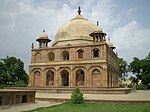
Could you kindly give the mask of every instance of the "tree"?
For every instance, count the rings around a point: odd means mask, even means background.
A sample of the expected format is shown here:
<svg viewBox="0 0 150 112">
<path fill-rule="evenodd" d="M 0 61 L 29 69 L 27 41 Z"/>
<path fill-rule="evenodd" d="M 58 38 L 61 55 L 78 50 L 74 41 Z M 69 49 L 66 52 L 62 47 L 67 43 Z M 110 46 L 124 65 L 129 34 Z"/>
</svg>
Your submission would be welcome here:
<svg viewBox="0 0 150 112">
<path fill-rule="evenodd" d="M 142 71 L 141 76 L 142 84 L 147 85 L 150 83 L 150 52 L 146 58 L 141 60 L 141 67 Z"/>
<path fill-rule="evenodd" d="M 24 69 L 24 64 L 22 60 L 21 62 L 21 60 L 14 57 L 8 57 L 8 56 L 5 58 L 0 60 L 0 84 L 4 84 L 8 85 L 12 84 L 10 85 L 15 85 L 17 81 L 21 80 L 22 81 L 26 84 L 28 83 L 28 76 Z"/>
<path fill-rule="evenodd" d="M 134 57 L 132 62 L 130 63 L 128 67 L 130 72 L 131 72 L 137 76 L 133 78 L 135 80 L 132 80 L 133 85 L 135 82 L 138 86 L 138 82 L 141 78 L 141 71 L 142 73 L 141 64 L 141 60 L 136 57 Z"/>
<path fill-rule="evenodd" d="M 73 92 L 72 93 L 71 97 L 71 101 L 76 104 L 82 103 L 84 99 L 83 94 L 80 90 L 79 88 L 75 88 Z"/>
<path fill-rule="evenodd" d="M 150 54 L 149 52 L 148 56 L 147 56 L 143 59 L 141 59 L 141 60 L 136 57 L 134 57 L 132 62 L 131 62 L 129 66 L 129 70 L 134 74 L 137 76 L 132 79 L 133 85 L 134 83 L 138 84 L 138 80 L 142 80 L 142 84 L 147 85 L 150 83 Z"/>
<path fill-rule="evenodd" d="M 125 81 L 125 77 L 127 77 L 128 73 L 127 75 L 128 71 L 127 66 L 128 66 L 127 62 L 124 60 L 122 59 L 124 58 L 119 58 L 119 73 L 120 79 L 124 79 Z"/>
</svg>

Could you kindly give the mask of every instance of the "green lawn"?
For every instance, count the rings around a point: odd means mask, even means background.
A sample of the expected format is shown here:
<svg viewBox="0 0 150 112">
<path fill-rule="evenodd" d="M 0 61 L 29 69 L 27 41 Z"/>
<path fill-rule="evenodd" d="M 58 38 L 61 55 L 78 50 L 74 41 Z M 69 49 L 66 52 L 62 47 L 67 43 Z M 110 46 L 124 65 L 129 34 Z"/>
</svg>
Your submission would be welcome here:
<svg viewBox="0 0 150 112">
<path fill-rule="evenodd" d="M 30 111 L 27 112 L 150 112 L 150 104 L 120 104 L 114 103 L 116 104 L 110 103 L 89 103 L 77 104 L 69 103 L 66 103 L 58 105 L 45 108 L 40 108 Z"/>
</svg>

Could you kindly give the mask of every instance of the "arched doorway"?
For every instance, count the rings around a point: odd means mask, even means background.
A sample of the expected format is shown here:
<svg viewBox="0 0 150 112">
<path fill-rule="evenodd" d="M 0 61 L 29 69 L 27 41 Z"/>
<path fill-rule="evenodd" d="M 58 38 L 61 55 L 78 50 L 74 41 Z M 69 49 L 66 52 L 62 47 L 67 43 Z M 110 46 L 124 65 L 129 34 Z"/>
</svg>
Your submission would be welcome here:
<svg viewBox="0 0 150 112">
<path fill-rule="evenodd" d="M 101 74 L 99 70 L 98 69 L 94 69 L 92 72 L 92 86 L 94 87 L 98 87 L 102 86 L 101 78 Z"/>
<path fill-rule="evenodd" d="M 83 59 L 83 52 L 85 52 L 81 49 L 80 48 L 77 52 L 78 59 Z"/>
<path fill-rule="evenodd" d="M 41 62 L 41 54 L 39 52 L 35 54 L 34 61 L 37 62 Z"/>
<path fill-rule="evenodd" d="M 84 75 L 84 71 L 81 69 L 80 69 L 76 71 L 76 86 L 84 86 L 85 76 Z"/>
<path fill-rule="evenodd" d="M 64 60 L 69 60 L 69 52 L 67 51 L 63 51 L 61 54 L 61 59 Z"/>
<path fill-rule="evenodd" d="M 66 70 L 62 70 L 61 73 L 61 86 L 69 86 L 69 72 Z"/>
<path fill-rule="evenodd" d="M 34 86 L 42 86 L 42 83 L 41 78 L 42 78 L 40 73 L 41 72 L 37 71 L 35 72 L 34 73 Z"/>
<path fill-rule="evenodd" d="M 53 52 L 49 52 L 48 55 L 48 60 L 50 61 L 54 61 L 55 56 Z"/>
<path fill-rule="evenodd" d="M 46 86 L 54 86 L 54 72 L 51 70 L 49 70 L 46 75 Z"/>
<path fill-rule="evenodd" d="M 93 50 L 93 58 L 95 58 L 99 57 L 99 49 L 95 48 Z"/>
</svg>

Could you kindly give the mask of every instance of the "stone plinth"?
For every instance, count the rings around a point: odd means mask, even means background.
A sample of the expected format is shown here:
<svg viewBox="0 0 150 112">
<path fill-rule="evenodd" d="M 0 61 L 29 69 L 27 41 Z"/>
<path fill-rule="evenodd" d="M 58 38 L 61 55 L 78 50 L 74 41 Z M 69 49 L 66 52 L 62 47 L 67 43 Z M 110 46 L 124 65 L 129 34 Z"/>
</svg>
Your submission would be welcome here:
<svg viewBox="0 0 150 112">
<path fill-rule="evenodd" d="M 24 90 L 10 89 L 0 89 L 0 106 L 9 105 L 19 104 L 26 103 L 34 103 L 35 101 L 35 92 L 37 91 L 31 90 Z"/>
</svg>

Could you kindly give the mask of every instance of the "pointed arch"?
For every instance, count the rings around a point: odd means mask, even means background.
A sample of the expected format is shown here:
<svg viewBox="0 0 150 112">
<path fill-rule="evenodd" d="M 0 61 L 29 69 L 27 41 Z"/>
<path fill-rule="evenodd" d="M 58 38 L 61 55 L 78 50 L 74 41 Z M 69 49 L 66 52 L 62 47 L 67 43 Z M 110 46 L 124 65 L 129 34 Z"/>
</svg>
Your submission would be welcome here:
<svg viewBox="0 0 150 112">
<path fill-rule="evenodd" d="M 46 74 L 46 86 L 54 86 L 54 72 L 51 70 L 49 70 Z"/>
<path fill-rule="evenodd" d="M 61 59 L 64 60 L 69 60 L 69 52 L 67 51 L 63 51 L 61 54 Z"/>
<path fill-rule="evenodd" d="M 99 57 L 99 49 L 97 48 L 95 48 L 92 50 L 93 58 L 95 58 Z"/>
<path fill-rule="evenodd" d="M 41 53 L 37 52 L 35 55 L 34 61 L 37 62 L 41 62 Z"/>
<path fill-rule="evenodd" d="M 101 78 L 101 74 L 99 70 L 95 68 L 92 72 L 92 86 L 96 87 L 100 87 L 102 83 L 101 81 L 102 79 Z"/>
<path fill-rule="evenodd" d="M 76 72 L 76 86 L 84 86 L 85 84 L 85 73 L 82 69 L 78 69 Z"/>
<path fill-rule="evenodd" d="M 80 49 L 78 50 L 77 51 L 77 55 L 78 59 L 83 59 L 84 55 L 84 50 Z"/>
<path fill-rule="evenodd" d="M 54 61 L 55 59 L 55 55 L 52 51 L 48 53 L 48 60 L 50 61 Z"/>
<path fill-rule="evenodd" d="M 64 71 L 63 69 L 60 73 L 61 77 L 61 86 L 69 86 L 69 72 L 68 71 L 64 69 Z"/>
<path fill-rule="evenodd" d="M 39 71 L 35 71 L 34 74 L 34 84 L 33 82 L 34 86 L 41 86 L 42 84 L 42 80 L 41 80 L 42 78 L 41 73 Z"/>
</svg>

